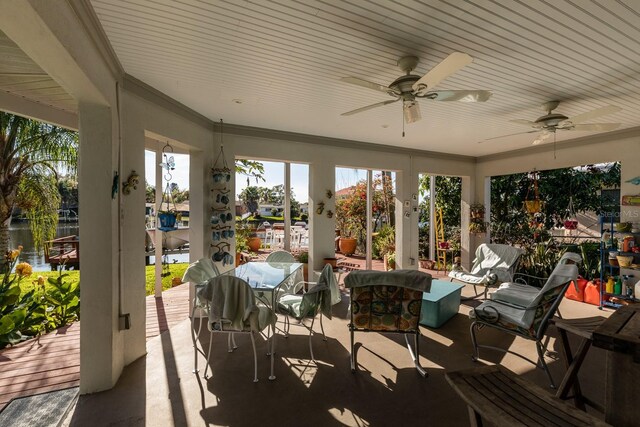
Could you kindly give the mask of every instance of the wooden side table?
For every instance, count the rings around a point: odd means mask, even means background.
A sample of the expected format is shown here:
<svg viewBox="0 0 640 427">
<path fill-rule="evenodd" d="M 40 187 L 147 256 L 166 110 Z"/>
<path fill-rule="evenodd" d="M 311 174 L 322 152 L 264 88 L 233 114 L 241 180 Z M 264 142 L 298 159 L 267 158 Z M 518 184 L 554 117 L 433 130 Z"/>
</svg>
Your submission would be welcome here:
<svg viewBox="0 0 640 427">
<path fill-rule="evenodd" d="M 618 427 L 637 426 L 640 419 L 640 406 L 637 399 L 640 394 L 640 304 L 621 307 L 615 312 L 593 332 L 593 345 L 608 350 L 606 364 L 605 401 L 605 418 L 607 422 Z"/>
<path fill-rule="evenodd" d="M 563 350 L 565 366 L 567 370 L 557 391 L 556 397 L 565 400 L 572 397 L 576 407 L 582 410 L 586 410 L 585 403 L 603 413 L 605 408 L 587 398 L 582 394 L 579 382 L 578 375 L 579 370 L 593 341 L 593 331 L 607 319 L 601 316 L 573 319 L 562 319 L 556 318 L 552 319 L 550 323 L 555 325 L 559 332 L 560 336 L 560 342 Z M 577 351 L 573 355 L 568 338 L 569 333 L 581 338 Z M 569 390 L 573 390 L 573 395 L 569 396 Z"/>
</svg>

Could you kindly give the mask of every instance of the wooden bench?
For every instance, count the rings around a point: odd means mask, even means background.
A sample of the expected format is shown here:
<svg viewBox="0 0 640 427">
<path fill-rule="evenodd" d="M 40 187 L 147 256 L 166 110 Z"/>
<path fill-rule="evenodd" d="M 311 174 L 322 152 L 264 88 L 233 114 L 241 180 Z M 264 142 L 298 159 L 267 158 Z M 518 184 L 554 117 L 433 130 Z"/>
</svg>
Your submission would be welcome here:
<svg viewBox="0 0 640 427">
<path fill-rule="evenodd" d="M 558 426 L 608 426 L 605 422 L 577 409 L 550 395 L 546 391 L 500 366 L 494 365 L 467 370 L 447 373 L 446 378 L 449 383 L 468 405 L 471 426 L 482 426 L 483 420 L 497 426 L 541 426 L 545 427 Z"/>
</svg>

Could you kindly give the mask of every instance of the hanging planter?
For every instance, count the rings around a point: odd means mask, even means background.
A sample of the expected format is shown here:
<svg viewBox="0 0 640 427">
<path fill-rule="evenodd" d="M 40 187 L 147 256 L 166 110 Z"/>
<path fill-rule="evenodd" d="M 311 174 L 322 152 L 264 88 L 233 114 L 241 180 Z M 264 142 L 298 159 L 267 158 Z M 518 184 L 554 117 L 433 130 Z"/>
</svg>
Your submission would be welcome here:
<svg viewBox="0 0 640 427">
<path fill-rule="evenodd" d="M 541 212 L 542 208 L 542 202 L 539 197 L 538 182 L 538 174 L 535 170 L 533 173 L 533 181 L 527 190 L 527 194 L 524 203 L 524 207 L 527 213 L 531 214 L 535 214 Z M 531 187 L 533 187 L 533 199 L 529 198 Z"/>
<path fill-rule="evenodd" d="M 175 162 L 174 157 L 167 154 L 168 150 L 173 154 L 173 150 L 167 141 L 167 144 L 162 149 L 164 160 L 164 162 L 160 163 L 161 168 L 166 170 L 164 177 L 167 182 L 165 189 L 162 196 L 162 200 L 160 205 L 161 209 L 158 211 L 156 224 L 158 229 L 161 231 L 172 231 L 177 229 L 177 222 L 180 218 L 180 214 L 177 212 L 175 204 L 172 197 L 170 184 L 172 178 L 171 171 L 175 169 Z M 163 204 L 165 204 L 166 208 L 162 209 Z"/>
<path fill-rule="evenodd" d="M 574 211 L 572 196 L 570 196 L 569 204 L 567 210 L 567 219 L 564 220 L 563 224 L 565 229 L 569 230 L 573 230 L 577 229 L 578 225 L 578 221 L 576 218 L 575 209 Z"/>
<path fill-rule="evenodd" d="M 160 230 L 165 231 L 173 230 L 177 229 L 176 223 L 177 221 L 177 215 L 175 212 L 171 212 L 159 211 L 158 218 L 160 223 L 160 227 L 158 227 Z"/>
</svg>

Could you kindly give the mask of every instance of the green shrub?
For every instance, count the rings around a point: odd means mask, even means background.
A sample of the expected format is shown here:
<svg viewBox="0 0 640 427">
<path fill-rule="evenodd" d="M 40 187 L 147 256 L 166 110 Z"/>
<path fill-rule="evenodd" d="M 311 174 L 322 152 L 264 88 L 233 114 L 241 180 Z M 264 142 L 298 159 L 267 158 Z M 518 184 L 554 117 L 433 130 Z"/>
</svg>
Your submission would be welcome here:
<svg viewBox="0 0 640 427">
<path fill-rule="evenodd" d="M 394 227 L 384 226 L 380 230 L 373 240 L 372 245 L 372 258 L 380 259 L 386 254 L 391 253 L 395 251 L 395 231 Z"/>
</svg>

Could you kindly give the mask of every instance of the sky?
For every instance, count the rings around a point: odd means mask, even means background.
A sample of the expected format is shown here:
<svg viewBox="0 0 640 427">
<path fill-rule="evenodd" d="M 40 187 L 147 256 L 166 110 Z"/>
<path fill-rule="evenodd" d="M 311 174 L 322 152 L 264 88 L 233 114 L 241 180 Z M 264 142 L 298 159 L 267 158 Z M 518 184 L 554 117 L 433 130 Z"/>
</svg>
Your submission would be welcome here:
<svg viewBox="0 0 640 427">
<path fill-rule="evenodd" d="M 302 203 L 308 201 L 308 164 L 291 163 L 291 182 L 295 199 Z M 265 171 L 264 175 L 265 181 L 260 180 L 257 184 L 255 179 L 250 179 L 249 185 L 270 188 L 284 183 L 284 163 L 262 161 Z M 171 173 L 172 177 L 171 182 L 176 182 L 181 190 L 189 189 L 189 156 L 185 154 L 174 154 L 175 168 Z M 358 181 L 366 179 L 366 169 L 336 168 L 336 174 L 335 181 L 337 190 L 355 185 Z M 155 153 L 151 151 L 145 151 L 145 179 L 151 186 L 155 185 L 155 174 L 157 170 L 155 159 Z M 242 175 L 236 175 L 236 195 L 240 194 L 247 185 L 247 177 Z M 163 188 L 167 182 L 163 180 Z"/>
</svg>

